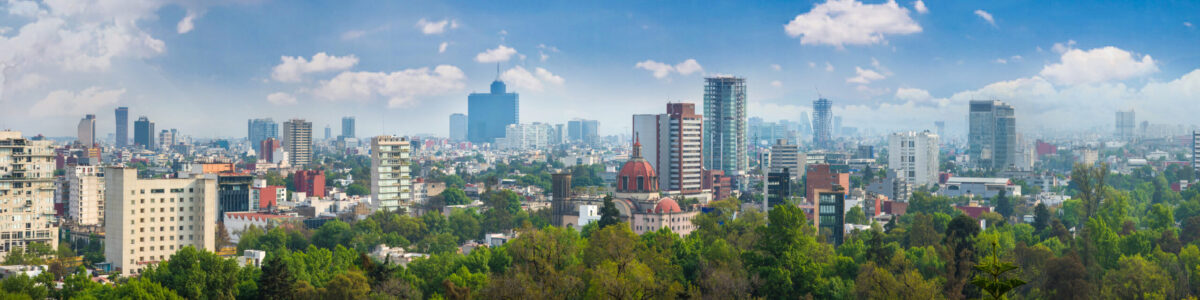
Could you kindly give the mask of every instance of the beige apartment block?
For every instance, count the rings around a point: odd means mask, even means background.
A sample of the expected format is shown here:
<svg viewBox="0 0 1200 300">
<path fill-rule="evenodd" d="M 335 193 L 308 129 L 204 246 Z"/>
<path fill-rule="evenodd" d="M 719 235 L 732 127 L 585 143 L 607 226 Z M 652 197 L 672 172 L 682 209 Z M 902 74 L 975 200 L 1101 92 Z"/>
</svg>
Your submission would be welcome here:
<svg viewBox="0 0 1200 300">
<path fill-rule="evenodd" d="M 0 131 L 0 255 L 6 256 L 11 249 L 24 247 L 33 242 L 46 243 L 56 250 L 58 238 L 58 226 L 54 206 L 55 183 L 54 174 L 54 149 L 51 141 L 37 141 L 23 138 L 18 131 Z"/>
<path fill-rule="evenodd" d="M 217 219 L 217 178 L 213 175 L 198 175 L 192 178 L 172 179 L 138 179 L 136 168 L 110 167 L 105 170 L 106 196 L 107 204 L 105 208 L 105 256 L 115 270 L 126 276 L 140 273 L 147 266 L 167 260 L 179 249 L 190 246 L 209 251 L 215 251 Z"/>
</svg>

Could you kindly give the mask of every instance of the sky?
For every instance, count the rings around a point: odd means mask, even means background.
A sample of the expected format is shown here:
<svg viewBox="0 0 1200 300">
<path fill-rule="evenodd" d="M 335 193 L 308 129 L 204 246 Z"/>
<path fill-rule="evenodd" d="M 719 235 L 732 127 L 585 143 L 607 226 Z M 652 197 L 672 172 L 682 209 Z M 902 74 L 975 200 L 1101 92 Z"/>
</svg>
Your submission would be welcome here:
<svg viewBox="0 0 1200 300">
<path fill-rule="evenodd" d="M 147 115 L 160 129 L 175 128 L 193 137 L 244 137 L 247 118 L 304 119 L 312 121 L 319 136 L 326 125 L 339 133 L 342 116 L 356 116 L 359 136 L 386 134 L 448 134 L 448 115 L 465 112 L 468 93 L 486 91 L 490 82 L 499 78 L 520 95 L 520 121 L 562 123 L 575 118 L 599 119 L 601 134 L 627 134 L 633 114 L 664 113 L 667 102 L 702 102 L 704 76 L 734 75 L 747 78 L 749 116 L 769 120 L 798 120 L 818 97 L 830 98 L 844 125 L 879 132 L 931 129 L 935 120 L 946 121 L 948 134 L 965 134 L 966 104 L 970 99 L 997 99 L 1016 106 L 1019 130 L 1026 133 L 1069 132 L 1112 128 L 1115 110 L 1135 109 L 1138 121 L 1193 126 L 1200 111 L 1200 11 L 1200 1 L 853 1 L 355 1 L 200 0 L 0 0 L 0 128 L 53 136 L 72 136 L 81 117 L 96 113 L 99 137 L 113 133 L 113 108 L 129 106 L 131 120 Z"/>
</svg>

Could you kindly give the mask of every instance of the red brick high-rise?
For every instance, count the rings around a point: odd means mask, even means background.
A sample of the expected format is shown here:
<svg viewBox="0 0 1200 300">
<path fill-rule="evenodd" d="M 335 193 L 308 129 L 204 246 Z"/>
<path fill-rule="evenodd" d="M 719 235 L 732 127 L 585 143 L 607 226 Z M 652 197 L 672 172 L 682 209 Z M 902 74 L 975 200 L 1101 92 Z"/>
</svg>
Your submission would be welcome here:
<svg viewBox="0 0 1200 300">
<path fill-rule="evenodd" d="M 296 172 L 294 175 L 294 185 L 297 192 L 304 192 L 307 196 L 314 197 L 325 197 L 325 175 L 323 170 L 302 170 Z"/>
<path fill-rule="evenodd" d="M 828 164 L 813 164 L 806 167 L 806 182 L 805 186 L 806 192 L 806 201 L 812 203 L 816 203 L 816 194 L 814 190 L 821 189 L 832 190 L 834 185 L 840 185 L 844 191 L 850 191 L 850 186 L 849 173 L 837 170 Z"/>
<path fill-rule="evenodd" d="M 269 163 L 274 161 L 273 152 L 282 146 L 279 140 L 274 138 L 268 138 L 263 140 L 260 144 L 258 151 L 259 163 Z"/>
</svg>

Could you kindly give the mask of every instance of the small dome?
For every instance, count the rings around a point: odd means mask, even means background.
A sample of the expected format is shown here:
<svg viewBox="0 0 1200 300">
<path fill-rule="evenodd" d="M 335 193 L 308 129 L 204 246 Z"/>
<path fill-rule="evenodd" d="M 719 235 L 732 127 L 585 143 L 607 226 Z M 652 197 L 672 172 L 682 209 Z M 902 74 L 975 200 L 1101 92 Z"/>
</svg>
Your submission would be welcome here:
<svg viewBox="0 0 1200 300">
<path fill-rule="evenodd" d="M 677 213 L 682 211 L 680 207 L 677 202 L 670 198 L 661 198 L 653 210 L 654 213 Z"/>
<path fill-rule="evenodd" d="M 623 165 L 618 174 L 617 179 L 617 191 L 628 193 L 644 193 L 659 192 L 658 179 L 657 175 L 651 164 L 640 155 L 640 142 L 635 141 L 630 159 Z"/>
</svg>

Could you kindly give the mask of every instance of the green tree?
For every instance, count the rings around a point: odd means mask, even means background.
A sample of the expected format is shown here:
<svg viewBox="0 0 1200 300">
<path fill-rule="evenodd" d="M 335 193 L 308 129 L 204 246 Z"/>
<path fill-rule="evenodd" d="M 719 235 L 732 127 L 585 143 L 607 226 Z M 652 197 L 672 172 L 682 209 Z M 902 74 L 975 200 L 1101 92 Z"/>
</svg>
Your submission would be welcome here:
<svg viewBox="0 0 1200 300">
<path fill-rule="evenodd" d="M 239 268 L 233 260 L 220 257 L 213 253 L 196 249 L 188 245 L 171 256 L 169 260 L 143 270 L 141 277 L 153 282 L 158 283 L 188 299 L 233 299 L 237 282 L 236 274 Z"/>
<path fill-rule="evenodd" d="M 1048 228 L 1051 217 L 1049 210 L 1044 203 L 1039 203 L 1035 206 L 1034 221 L 1034 227 L 1037 232 L 1041 233 Z"/>
<path fill-rule="evenodd" d="M 972 267 L 975 265 L 974 260 L 975 255 L 974 240 L 980 231 L 978 223 L 973 219 L 965 215 L 959 215 L 953 219 L 948 226 L 943 242 L 945 249 L 950 252 L 945 255 L 951 259 L 947 260 L 946 284 L 943 289 L 948 298 L 956 299 L 973 296 L 974 291 L 966 288 Z"/>
<path fill-rule="evenodd" d="M 1010 291 L 1027 283 L 1021 279 L 1013 278 L 1006 278 L 1005 274 L 1019 269 L 1015 264 L 1008 262 L 1001 262 L 999 258 L 999 247 L 997 242 L 992 241 L 992 252 L 979 264 L 973 268 L 982 273 L 975 278 L 971 283 L 986 292 L 990 299 L 1006 299 L 1006 294 Z"/>
<path fill-rule="evenodd" d="M 323 299 L 365 299 L 370 291 L 370 287 L 365 276 L 360 271 L 349 271 L 335 275 L 326 286 L 321 294 Z"/>
<path fill-rule="evenodd" d="M 860 206 L 854 206 L 846 213 L 845 220 L 846 224 L 858 224 L 862 225 L 870 223 Z"/>
<path fill-rule="evenodd" d="M 464 191 L 458 188 L 448 187 L 439 195 L 442 196 L 446 205 L 463 205 L 468 204 L 472 201 L 465 193 Z"/>
<path fill-rule="evenodd" d="M 997 195 L 994 200 L 994 204 L 996 212 L 1003 216 L 1007 220 L 1012 216 L 1014 208 L 1014 203 L 1013 199 L 1008 196 L 1005 190 L 1001 190 Z"/>
<path fill-rule="evenodd" d="M 1175 288 L 1170 276 L 1159 266 L 1146 260 L 1139 255 L 1120 258 L 1119 267 L 1104 276 L 1102 298 L 1111 299 L 1165 299 L 1173 297 Z"/>
<path fill-rule="evenodd" d="M 601 217 L 598 222 L 600 228 L 607 227 L 611 225 L 615 225 L 620 223 L 620 213 L 616 207 L 613 199 L 612 195 L 606 195 L 603 200 L 603 206 L 600 211 Z"/>
<path fill-rule="evenodd" d="M 296 287 L 295 278 L 286 262 L 279 256 L 273 255 L 263 264 L 262 273 L 258 281 L 259 293 L 262 299 L 275 300 L 275 299 L 284 300 L 296 299 L 295 292 Z"/>
</svg>

